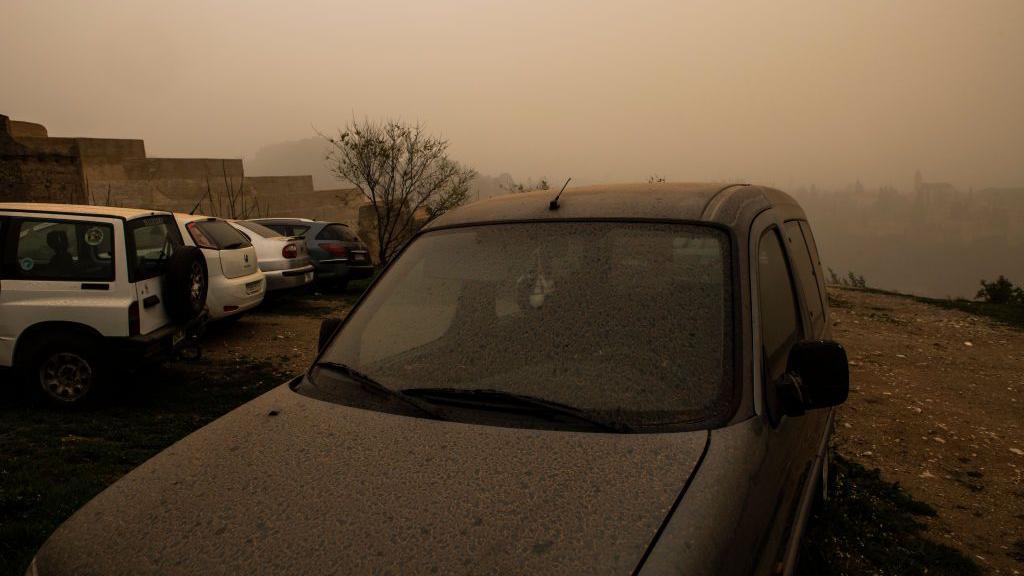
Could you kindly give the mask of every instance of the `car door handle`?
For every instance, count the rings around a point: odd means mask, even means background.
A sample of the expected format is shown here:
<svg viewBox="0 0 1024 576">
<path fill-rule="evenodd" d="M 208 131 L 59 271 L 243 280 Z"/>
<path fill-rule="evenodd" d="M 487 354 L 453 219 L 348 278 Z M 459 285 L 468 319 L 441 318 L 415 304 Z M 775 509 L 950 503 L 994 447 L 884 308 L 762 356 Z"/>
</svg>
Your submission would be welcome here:
<svg viewBox="0 0 1024 576">
<path fill-rule="evenodd" d="M 105 291 L 109 290 L 109 284 L 103 283 L 81 283 L 81 290 L 98 290 Z"/>
<path fill-rule="evenodd" d="M 143 299 L 143 304 L 144 308 L 150 308 L 160 303 L 160 298 L 156 295 L 151 295 Z"/>
</svg>

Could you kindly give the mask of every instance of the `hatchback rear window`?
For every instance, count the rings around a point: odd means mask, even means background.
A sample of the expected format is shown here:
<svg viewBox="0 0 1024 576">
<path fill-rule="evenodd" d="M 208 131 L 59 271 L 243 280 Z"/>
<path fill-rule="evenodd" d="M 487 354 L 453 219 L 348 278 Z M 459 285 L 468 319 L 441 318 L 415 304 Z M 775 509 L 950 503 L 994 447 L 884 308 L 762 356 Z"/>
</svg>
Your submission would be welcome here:
<svg viewBox="0 0 1024 576">
<path fill-rule="evenodd" d="M 187 223 L 186 228 L 196 245 L 202 248 L 221 250 L 227 250 L 247 247 L 252 245 L 245 236 L 225 221 L 221 220 L 206 220 Z"/>
<path fill-rule="evenodd" d="M 319 240 L 331 240 L 349 242 L 353 242 L 358 241 L 357 236 L 350 231 L 347 227 L 339 224 L 331 224 L 326 226 L 317 234 L 316 239 Z"/>
</svg>

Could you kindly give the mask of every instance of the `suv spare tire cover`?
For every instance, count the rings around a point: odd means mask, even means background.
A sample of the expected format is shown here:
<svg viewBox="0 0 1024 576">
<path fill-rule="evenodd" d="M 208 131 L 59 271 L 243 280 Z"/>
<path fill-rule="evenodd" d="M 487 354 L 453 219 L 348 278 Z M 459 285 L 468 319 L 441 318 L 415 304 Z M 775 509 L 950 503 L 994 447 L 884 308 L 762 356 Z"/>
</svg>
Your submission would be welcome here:
<svg viewBox="0 0 1024 576">
<path fill-rule="evenodd" d="M 193 246 L 178 246 L 168 261 L 163 282 L 163 299 L 165 308 L 171 319 L 177 322 L 186 322 L 201 314 L 206 304 L 208 285 L 208 272 L 205 258 L 200 249 Z"/>
</svg>

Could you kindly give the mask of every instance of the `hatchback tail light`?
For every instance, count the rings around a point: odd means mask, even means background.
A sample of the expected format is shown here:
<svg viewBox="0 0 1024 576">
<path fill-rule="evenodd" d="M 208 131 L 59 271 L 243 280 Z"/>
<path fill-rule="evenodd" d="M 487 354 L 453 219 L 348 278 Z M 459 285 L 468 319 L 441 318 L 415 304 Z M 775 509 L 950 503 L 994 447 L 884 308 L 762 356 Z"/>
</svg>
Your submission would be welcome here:
<svg viewBox="0 0 1024 576">
<path fill-rule="evenodd" d="M 343 258 L 348 256 L 348 249 L 340 243 L 328 242 L 320 245 L 321 248 L 326 251 L 333 256 Z"/>
<path fill-rule="evenodd" d="M 298 247 L 294 244 L 288 244 L 283 247 L 282 252 L 282 257 L 289 259 L 295 259 L 298 255 Z"/>
</svg>

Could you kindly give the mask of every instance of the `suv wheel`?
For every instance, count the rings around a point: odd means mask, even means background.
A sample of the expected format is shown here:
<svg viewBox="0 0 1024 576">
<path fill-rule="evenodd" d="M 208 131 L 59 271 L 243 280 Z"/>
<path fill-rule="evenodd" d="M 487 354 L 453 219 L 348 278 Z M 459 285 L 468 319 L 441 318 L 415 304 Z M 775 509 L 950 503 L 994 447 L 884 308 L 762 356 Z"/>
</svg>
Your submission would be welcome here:
<svg viewBox="0 0 1024 576">
<path fill-rule="evenodd" d="M 42 392 L 47 400 L 54 404 L 67 406 L 80 403 L 93 395 L 102 374 L 99 354 L 88 342 L 79 337 L 58 336 L 46 340 L 32 355 L 26 371 L 30 384 L 38 391 Z"/>
</svg>

